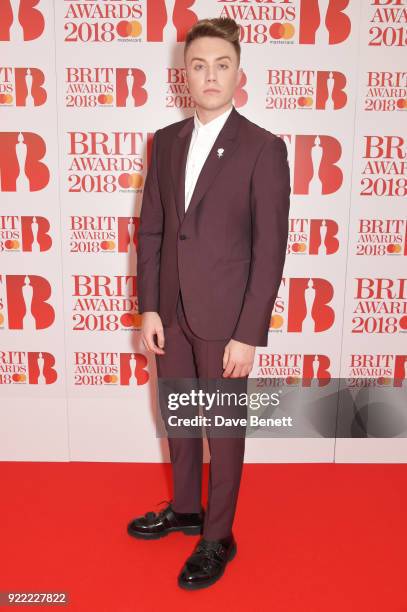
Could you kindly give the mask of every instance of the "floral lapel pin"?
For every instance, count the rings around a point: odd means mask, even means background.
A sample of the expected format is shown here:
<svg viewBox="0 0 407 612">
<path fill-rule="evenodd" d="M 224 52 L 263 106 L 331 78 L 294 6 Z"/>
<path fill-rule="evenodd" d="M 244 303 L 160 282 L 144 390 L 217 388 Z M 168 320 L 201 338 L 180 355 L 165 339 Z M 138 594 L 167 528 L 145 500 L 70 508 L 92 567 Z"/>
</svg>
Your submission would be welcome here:
<svg viewBox="0 0 407 612">
<path fill-rule="evenodd" d="M 217 151 L 218 158 L 219 158 L 223 155 L 224 149 L 222 148 L 218 148 Z"/>
</svg>

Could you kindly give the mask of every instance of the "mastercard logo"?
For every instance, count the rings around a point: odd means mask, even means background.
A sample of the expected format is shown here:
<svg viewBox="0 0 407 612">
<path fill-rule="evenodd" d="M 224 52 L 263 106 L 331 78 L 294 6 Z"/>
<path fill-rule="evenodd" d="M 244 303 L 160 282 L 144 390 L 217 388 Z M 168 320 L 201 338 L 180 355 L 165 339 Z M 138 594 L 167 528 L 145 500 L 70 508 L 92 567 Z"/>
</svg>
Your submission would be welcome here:
<svg viewBox="0 0 407 612">
<path fill-rule="evenodd" d="M 118 377 L 117 375 L 113 375 L 107 374 L 103 377 L 103 381 L 108 384 L 116 384 L 118 381 Z"/>
<path fill-rule="evenodd" d="M 15 250 L 19 248 L 20 247 L 20 243 L 19 240 L 6 240 L 4 244 L 5 248 L 8 250 Z"/>
<path fill-rule="evenodd" d="M 299 383 L 301 379 L 300 377 L 288 376 L 287 378 L 286 376 L 286 381 L 287 385 L 295 385 L 299 384 Z"/>
<path fill-rule="evenodd" d="M 3 325 L 4 323 L 4 316 L 0 311 L 0 325 Z"/>
<path fill-rule="evenodd" d="M 383 386 L 390 385 L 391 383 L 391 379 L 386 377 L 378 377 L 377 382 L 378 380 L 378 384 Z"/>
<path fill-rule="evenodd" d="M 15 373 L 15 374 L 12 375 L 12 378 L 13 382 L 20 383 L 26 382 L 26 375 L 22 373 L 20 374 Z"/>
<path fill-rule="evenodd" d="M 107 250 L 105 251 L 114 250 L 116 245 L 115 241 L 111 240 L 105 240 L 100 243 L 100 245 L 102 250 Z"/>
<path fill-rule="evenodd" d="M 403 110 L 407 109 L 407 98 L 403 98 L 405 99 L 401 99 L 397 100 L 397 108 Z"/>
<path fill-rule="evenodd" d="M 102 105 L 111 104 L 113 103 L 113 99 L 114 99 L 112 94 L 100 94 L 98 97 L 98 103 Z"/>
<path fill-rule="evenodd" d="M 142 316 L 137 313 L 125 313 L 120 317 L 120 321 L 123 327 L 132 328 L 140 328 L 141 326 L 141 317 Z"/>
<path fill-rule="evenodd" d="M 13 96 L 10 94 L 6 94 L 2 93 L 4 94 L 0 94 L 0 104 L 11 104 L 13 101 Z"/>
<path fill-rule="evenodd" d="M 392 254 L 395 253 L 400 253 L 401 251 L 401 246 L 398 244 L 390 244 L 388 245 L 387 246 L 387 252 Z"/>
<path fill-rule="evenodd" d="M 284 320 L 282 316 L 278 314 L 276 315 L 272 315 L 270 324 L 270 328 L 274 329 L 278 329 L 282 327 Z"/>
<path fill-rule="evenodd" d="M 293 38 L 295 31 L 294 26 L 290 23 L 273 23 L 269 29 L 270 36 L 274 39 L 278 40 L 283 39 L 287 40 Z"/>
<path fill-rule="evenodd" d="M 118 35 L 124 38 L 130 38 L 128 37 L 134 38 L 140 36 L 142 31 L 142 27 L 140 22 L 135 20 L 133 21 L 127 21 L 123 20 L 118 23 L 116 28 Z"/>
<path fill-rule="evenodd" d="M 138 173 L 123 173 L 119 176 L 118 181 L 121 188 L 128 189 L 137 189 L 142 187 L 143 181 L 143 176 Z"/>
<path fill-rule="evenodd" d="M 401 329 L 406 330 L 407 330 L 407 315 L 403 315 L 399 320 L 399 325 Z"/>
<path fill-rule="evenodd" d="M 305 96 L 302 96 L 298 98 L 298 106 L 303 107 L 308 107 L 312 106 L 313 100 L 313 98 L 309 96 L 303 97 Z"/>
<path fill-rule="evenodd" d="M 306 243 L 300 242 L 296 242 L 298 243 L 293 243 L 292 247 L 292 251 L 295 252 L 305 252 L 306 250 Z"/>
</svg>

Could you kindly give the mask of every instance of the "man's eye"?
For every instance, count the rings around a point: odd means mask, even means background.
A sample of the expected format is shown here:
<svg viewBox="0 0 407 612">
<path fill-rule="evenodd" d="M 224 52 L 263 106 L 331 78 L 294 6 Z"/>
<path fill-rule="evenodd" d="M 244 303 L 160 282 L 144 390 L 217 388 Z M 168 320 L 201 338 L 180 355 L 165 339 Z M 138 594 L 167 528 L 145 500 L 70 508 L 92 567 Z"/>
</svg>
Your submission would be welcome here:
<svg viewBox="0 0 407 612">
<path fill-rule="evenodd" d="M 221 67 L 226 68 L 229 66 L 226 64 L 220 64 Z"/>
<path fill-rule="evenodd" d="M 202 64 L 195 64 L 194 69 L 196 69 L 202 67 Z"/>
</svg>

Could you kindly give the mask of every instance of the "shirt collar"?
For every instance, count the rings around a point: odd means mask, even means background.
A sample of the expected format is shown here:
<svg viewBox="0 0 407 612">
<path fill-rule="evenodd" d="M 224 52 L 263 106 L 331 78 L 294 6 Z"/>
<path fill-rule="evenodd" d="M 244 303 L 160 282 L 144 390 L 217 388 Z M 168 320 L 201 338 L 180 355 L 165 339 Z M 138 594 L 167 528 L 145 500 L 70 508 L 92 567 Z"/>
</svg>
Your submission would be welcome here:
<svg viewBox="0 0 407 612">
<path fill-rule="evenodd" d="M 196 109 L 194 115 L 194 126 L 197 133 L 202 134 L 206 134 L 215 133 L 216 131 L 220 131 L 234 107 L 232 103 L 232 106 L 221 114 L 215 118 L 204 124 L 199 120 Z"/>
</svg>

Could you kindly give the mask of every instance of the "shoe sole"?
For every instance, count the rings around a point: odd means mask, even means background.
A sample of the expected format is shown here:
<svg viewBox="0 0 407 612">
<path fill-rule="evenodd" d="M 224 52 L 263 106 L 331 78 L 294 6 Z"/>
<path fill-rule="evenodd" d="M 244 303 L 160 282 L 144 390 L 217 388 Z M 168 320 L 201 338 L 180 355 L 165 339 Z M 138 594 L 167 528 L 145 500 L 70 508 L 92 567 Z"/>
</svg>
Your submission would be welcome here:
<svg viewBox="0 0 407 612">
<path fill-rule="evenodd" d="M 129 527 L 126 532 L 131 536 L 140 539 L 152 540 L 159 539 L 168 535 L 174 532 L 180 532 L 186 535 L 200 535 L 202 531 L 202 527 L 191 526 L 193 527 L 186 527 L 178 528 L 176 527 L 172 528 L 168 528 L 162 532 L 150 533 L 145 533 L 133 531 Z"/>
<path fill-rule="evenodd" d="M 178 585 L 182 588 L 186 590 L 196 590 L 208 587 L 212 585 L 218 581 L 223 575 L 225 571 L 227 564 L 232 560 L 233 560 L 236 555 L 237 551 L 237 545 L 235 544 L 231 550 L 227 562 L 223 568 L 222 572 L 217 576 L 210 579 L 206 582 L 201 584 L 187 583 L 183 582 L 179 577 L 178 580 Z"/>
</svg>

